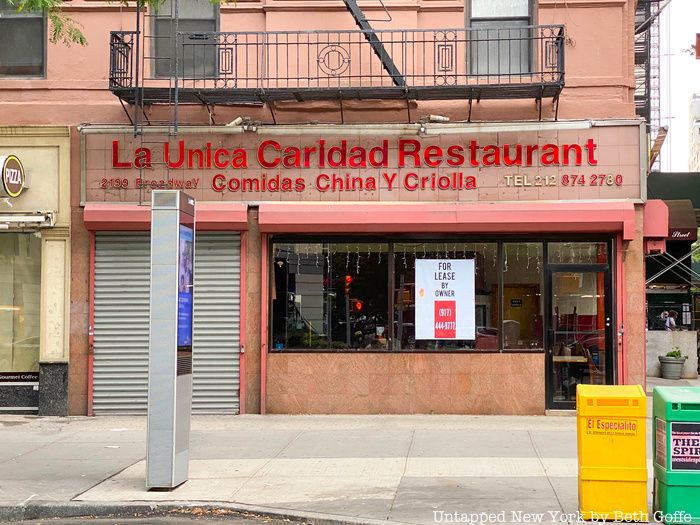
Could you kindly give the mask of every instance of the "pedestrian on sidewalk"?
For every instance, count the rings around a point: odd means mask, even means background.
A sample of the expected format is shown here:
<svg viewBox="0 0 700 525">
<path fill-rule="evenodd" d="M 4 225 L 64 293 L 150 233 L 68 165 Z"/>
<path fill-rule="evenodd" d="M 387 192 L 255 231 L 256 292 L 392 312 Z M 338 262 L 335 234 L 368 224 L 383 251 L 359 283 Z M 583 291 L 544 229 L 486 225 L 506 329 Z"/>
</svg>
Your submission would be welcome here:
<svg viewBox="0 0 700 525">
<path fill-rule="evenodd" d="M 666 320 L 665 327 L 666 331 L 675 331 L 677 327 L 676 324 L 676 320 L 678 313 L 674 310 L 670 310 L 668 314 L 668 316 Z"/>
</svg>

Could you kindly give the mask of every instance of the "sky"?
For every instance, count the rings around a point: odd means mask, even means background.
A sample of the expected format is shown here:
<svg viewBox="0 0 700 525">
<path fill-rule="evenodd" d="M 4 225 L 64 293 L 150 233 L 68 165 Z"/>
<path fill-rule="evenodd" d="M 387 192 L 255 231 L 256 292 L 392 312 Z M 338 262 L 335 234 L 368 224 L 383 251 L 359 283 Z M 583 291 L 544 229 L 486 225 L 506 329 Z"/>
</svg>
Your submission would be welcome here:
<svg viewBox="0 0 700 525">
<path fill-rule="evenodd" d="M 660 124 L 669 126 L 669 134 L 661 151 L 660 166 L 661 171 L 688 171 L 689 131 L 689 104 L 693 93 L 700 93 L 700 60 L 696 60 L 694 56 L 683 51 L 695 43 L 695 35 L 700 32 L 700 0 L 672 0 L 660 16 Z"/>
</svg>

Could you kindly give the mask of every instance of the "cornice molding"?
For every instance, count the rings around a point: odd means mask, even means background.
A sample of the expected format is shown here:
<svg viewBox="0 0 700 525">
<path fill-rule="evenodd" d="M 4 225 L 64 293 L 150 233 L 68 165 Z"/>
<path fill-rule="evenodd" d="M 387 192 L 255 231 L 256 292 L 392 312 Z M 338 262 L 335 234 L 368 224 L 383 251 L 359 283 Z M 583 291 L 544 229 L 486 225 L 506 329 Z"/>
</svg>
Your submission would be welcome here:
<svg viewBox="0 0 700 525">
<path fill-rule="evenodd" d="M 53 137 L 68 138 L 70 135 L 70 128 L 65 126 L 4 126 L 0 125 L 0 138 L 15 137 Z"/>
</svg>

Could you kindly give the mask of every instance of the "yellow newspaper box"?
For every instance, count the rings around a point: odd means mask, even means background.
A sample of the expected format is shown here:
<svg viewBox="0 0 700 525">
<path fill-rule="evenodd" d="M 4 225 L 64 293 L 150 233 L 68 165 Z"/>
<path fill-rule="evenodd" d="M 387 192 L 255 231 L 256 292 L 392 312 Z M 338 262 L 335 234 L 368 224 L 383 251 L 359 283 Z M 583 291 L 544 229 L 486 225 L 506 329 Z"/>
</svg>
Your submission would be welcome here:
<svg viewBox="0 0 700 525">
<path fill-rule="evenodd" d="M 646 395 L 639 385 L 581 385 L 577 386 L 577 430 L 579 507 L 583 520 L 648 521 L 646 445 Z"/>
</svg>

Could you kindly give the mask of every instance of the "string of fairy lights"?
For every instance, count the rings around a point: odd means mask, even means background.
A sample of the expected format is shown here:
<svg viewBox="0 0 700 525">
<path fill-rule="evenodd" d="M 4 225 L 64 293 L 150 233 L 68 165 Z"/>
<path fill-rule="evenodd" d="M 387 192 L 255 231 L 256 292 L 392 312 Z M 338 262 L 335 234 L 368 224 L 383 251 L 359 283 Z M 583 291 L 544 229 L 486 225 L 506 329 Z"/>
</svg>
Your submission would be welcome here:
<svg viewBox="0 0 700 525">
<path fill-rule="evenodd" d="M 364 267 L 372 269 L 386 261 L 385 257 L 389 250 L 388 243 L 277 243 L 275 247 L 275 261 L 282 261 L 295 267 L 296 273 L 301 274 L 310 267 L 320 270 L 323 263 L 327 269 L 339 257 L 344 257 L 344 271 L 353 271 L 359 275 Z M 405 270 L 414 269 L 414 261 L 421 259 L 474 259 L 477 273 L 480 269 L 480 265 L 489 261 L 492 268 L 496 268 L 498 264 L 498 244 L 485 242 L 447 242 L 439 243 L 429 242 L 419 243 L 394 243 L 394 262 Z M 533 266 L 536 273 L 540 274 L 544 265 L 542 243 L 525 243 L 503 243 L 503 262 L 502 271 L 506 273 L 524 268 L 528 273 Z M 586 263 L 590 264 L 598 262 L 598 243 L 550 243 L 548 258 L 550 263 Z"/>
</svg>

